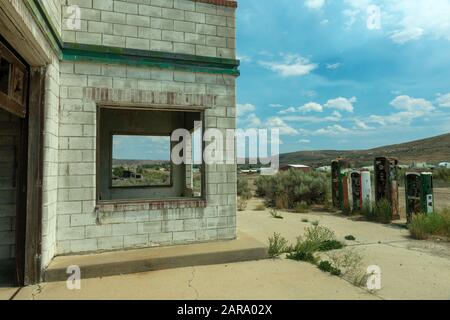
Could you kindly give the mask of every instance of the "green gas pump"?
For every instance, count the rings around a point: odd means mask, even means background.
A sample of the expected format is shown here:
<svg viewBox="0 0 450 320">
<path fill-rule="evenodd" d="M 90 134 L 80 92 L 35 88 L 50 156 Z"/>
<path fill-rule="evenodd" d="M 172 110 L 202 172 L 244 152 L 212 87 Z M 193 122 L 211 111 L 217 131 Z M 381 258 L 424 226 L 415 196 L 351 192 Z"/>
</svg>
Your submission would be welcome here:
<svg viewBox="0 0 450 320">
<path fill-rule="evenodd" d="M 430 172 L 410 172 L 406 173 L 405 180 L 406 204 L 407 222 L 411 223 L 414 215 L 421 214 L 432 214 L 434 211 L 433 179 L 432 173 Z"/>
<path fill-rule="evenodd" d="M 349 162 L 345 159 L 339 158 L 332 161 L 331 166 L 331 173 L 332 197 L 333 207 L 340 209 L 343 209 L 344 205 L 343 200 L 344 202 L 344 193 L 343 180 L 344 176 L 343 174 L 345 169 L 349 168 Z"/>
</svg>

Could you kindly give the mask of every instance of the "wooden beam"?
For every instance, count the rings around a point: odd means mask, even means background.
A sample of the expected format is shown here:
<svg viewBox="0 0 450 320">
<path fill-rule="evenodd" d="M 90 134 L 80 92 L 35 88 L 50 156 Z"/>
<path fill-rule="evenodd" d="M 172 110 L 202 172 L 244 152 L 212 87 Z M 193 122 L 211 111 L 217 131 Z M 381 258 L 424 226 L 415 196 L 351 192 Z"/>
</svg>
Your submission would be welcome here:
<svg viewBox="0 0 450 320">
<path fill-rule="evenodd" d="M 46 69 L 43 67 L 39 68 L 32 68 L 30 74 L 29 120 L 28 155 L 27 202 L 25 251 L 25 270 L 24 285 L 37 284 L 40 280 L 41 260 L 42 212 L 43 146 L 43 134 L 45 78 Z"/>
</svg>

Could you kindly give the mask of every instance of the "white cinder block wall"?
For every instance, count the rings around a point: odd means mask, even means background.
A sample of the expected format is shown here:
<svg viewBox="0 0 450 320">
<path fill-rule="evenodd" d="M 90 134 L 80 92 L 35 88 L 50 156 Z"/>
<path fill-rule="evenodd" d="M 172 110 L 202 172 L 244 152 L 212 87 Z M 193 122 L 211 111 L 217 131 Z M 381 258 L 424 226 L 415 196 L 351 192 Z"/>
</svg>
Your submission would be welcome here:
<svg viewBox="0 0 450 320">
<path fill-rule="evenodd" d="M 63 31 L 62 35 L 65 42 L 120 47 L 126 48 L 181 53 L 212 57 L 235 58 L 235 9 L 233 8 L 186 0 L 129 0 L 125 1 L 109 0 L 67 0 L 67 5 L 78 4 L 81 8 L 81 30 L 76 31 L 68 29 L 65 20 L 68 16 L 67 11 L 63 7 Z"/>
<path fill-rule="evenodd" d="M 121 100 L 115 96 L 119 91 L 121 97 L 142 96 L 157 92 L 171 92 L 188 95 L 193 94 L 210 98 L 215 102 L 205 113 L 205 128 L 235 129 L 235 76 L 222 75 L 123 65 L 80 62 L 61 62 L 59 69 L 60 94 L 58 128 L 53 130 L 58 141 L 57 154 L 53 154 L 49 146 L 48 159 L 56 159 L 58 166 L 57 181 L 53 180 L 54 167 L 52 161 L 48 160 L 48 185 L 50 191 L 57 187 L 56 228 L 56 254 L 68 254 L 101 250 L 110 250 L 236 238 L 236 165 L 206 165 L 206 207 L 184 204 L 169 203 L 160 209 L 144 203 L 136 204 L 98 205 L 95 200 L 96 172 L 96 93 L 109 88 L 110 100 Z M 102 0 L 66 0 L 65 5 L 77 4 L 81 7 L 82 31 L 66 30 L 64 20 L 62 38 L 67 42 L 191 54 L 214 57 L 235 58 L 235 46 L 234 9 L 187 0 L 132 0 L 124 1 Z M 53 196 L 49 192 L 48 207 L 53 207 Z M 121 99 L 125 107 L 128 99 Z M 48 227 L 52 226 L 50 213 Z M 47 145 L 55 145 L 53 141 Z"/>
</svg>

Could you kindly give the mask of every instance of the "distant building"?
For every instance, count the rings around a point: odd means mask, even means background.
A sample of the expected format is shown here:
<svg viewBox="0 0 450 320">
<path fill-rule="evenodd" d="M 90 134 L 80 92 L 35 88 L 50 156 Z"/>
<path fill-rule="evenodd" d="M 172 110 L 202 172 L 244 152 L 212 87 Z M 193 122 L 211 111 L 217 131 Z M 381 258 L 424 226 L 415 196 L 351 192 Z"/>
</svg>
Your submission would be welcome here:
<svg viewBox="0 0 450 320">
<path fill-rule="evenodd" d="M 439 167 L 441 168 L 445 168 L 450 169 L 450 162 L 441 162 L 440 164 L 439 162 Z"/>
<path fill-rule="evenodd" d="M 428 166 L 426 162 L 413 162 L 410 166 L 410 168 L 428 168 Z"/>
<path fill-rule="evenodd" d="M 289 165 L 285 165 L 281 167 L 280 166 L 280 171 L 287 171 L 293 169 L 291 170 L 296 170 L 306 172 L 311 172 L 312 170 L 313 169 L 309 166 L 298 164 L 287 164 Z"/>
<path fill-rule="evenodd" d="M 323 167 L 319 167 L 315 170 L 317 171 L 324 172 L 331 172 L 331 166 L 321 166 Z"/>
</svg>

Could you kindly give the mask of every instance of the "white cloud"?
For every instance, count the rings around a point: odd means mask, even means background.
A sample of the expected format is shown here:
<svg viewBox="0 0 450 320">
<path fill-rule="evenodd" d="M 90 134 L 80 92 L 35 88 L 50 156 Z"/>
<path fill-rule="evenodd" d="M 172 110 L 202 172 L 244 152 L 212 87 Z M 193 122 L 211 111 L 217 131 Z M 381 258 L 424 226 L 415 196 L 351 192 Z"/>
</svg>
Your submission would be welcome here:
<svg viewBox="0 0 450 320">
<path fill-rule="evenodd" d="M 301 107 L 300 106 L 299 111 L 304 112 L 302 113 L 313 112 L 323 112 L 323 106 L 317 103 L 313 102 L 308 102 L 310 103 L 307 103 Z"/>
<path fill-rule="evenodd" d="M 307 144 L 311 143 L 311 141 L 307 139 L 303 139 L 299 140 L 299 143 L 303 144 Z"/>
<path fill-rule="evenodd" d="M 336 136 L 342 134 L 348 133 L 352 132 L 350 130 L 339 125 L 333 125 L 323 128 L 319 129 L 314 132 L 315 135 L 328 136 Z"/>
<path fill-rule="evenodd" d="M 331 64 L 326 64 L 326 68 L 331 70 L 335 70 L 339 68 L 341 65 L 341 63 L 335 63 Z"/>
<path fill-rule="evenodd" d="M 252 62 L 252 58 L 246 55 L 238 55 L 237 58 L 237 60 L 241 60 L 239 61 L 247 63 L 249 62 Z"/>
<path fill-rule="evenodd" d="M 431 102 L 428 101 L 424 99 L 419 98 L 413 98 L 409 96 L 405 95 L 403 95 L 395 98 L 390 104 L 392 106 L 396 109 L 401 110 L 405 110 L 411 112 L 423 112 L 432 111 L 434 108 Z"/>
<path fill-rule="evenodd" d="M 267 127 L 279 129 L 281 135 L 296 135 L 300 132 L 298 130 L 290 126 L 284 122 L 281 118 L 277 117 L 271 117 L 266 121 L 265 126 Z"/>
<path fill-rule="evenodd" d="M 240 117 L 244 115 L 254 111 L 256 108 L 253 104 L 247 103 L 245 104 L 237 104 L 237 116 Z"/>
<path fill-rule="evenodd" d="M 399 44 L 403 44 L 407 42 L 421 38 L 424 33 L 423 29 L 419 28 L 409 28 L 407 29 L 397 30 L 391 33 L 390 37 L 394 42 Z"/>
<path fill-rule="evenodd" d="M 366 122 L 363 121 L 359 119 L 354 119 L 355 127 L 354 129 L 365 130 L 370 130 L 375 129 L 372 127 L 367 125 Z"/>
<path fill-rule="evenodd" d="M 277 62 L 267 62 L 261 61 L 260 64 L 270 70 L 284 77 L 298 76 L 302 76 L 310 74 L 310 73 L 319 66 L 316 64 L 312 63 L 307 59 L 295 54 L 283 54 L 283 61 Z"/>
<path fill-rule="evenodd" d="M 353 97 L 349 99 L 341 97 L 339 97 L 335 99 L 331 99 L 324 105 L 326 108 L 337 109 L 335 110 L 346 111 L 352 113 L 354 110 L 353 104 L 357 101 L 356 97 Z"/>
<path fill-rule="evenodd" d="M 305 0 L 305 6 L 310 9 L 315 9 L 313 10 L 321 9 L 325 4 L 325 0 Z"/>
<path fill-rule="evenodd" d="M 281 108 L 284 106 L 280 104 L 270 104 L 268 105 L 272 108 Z"/>
<path fill-rule="evenodd" d="M 253 114 L 249 114 L 246 120 L 247 124 L 247 127 L 252 128 L 258 128 L 262 126 L 262 122 L 259 117 L 252 113 Z"/>
<path fill-rule="evenodd" d="M 289 107 L 289 108 L 279 111 L 278 113 L 283 115 L 284 114 L 295 113 L 296 111 L 297 110 L 293 107 Z"/>
<path fill-rule="evenodd" d="M 443 95 L 442 95 L 438 97 L 436 101 L 439 106 L 442 107 L 450 107 L 450 93 L 447 94 Z"/>
</svg>

